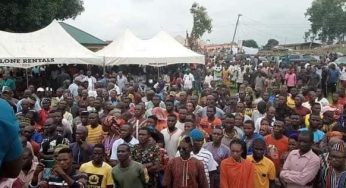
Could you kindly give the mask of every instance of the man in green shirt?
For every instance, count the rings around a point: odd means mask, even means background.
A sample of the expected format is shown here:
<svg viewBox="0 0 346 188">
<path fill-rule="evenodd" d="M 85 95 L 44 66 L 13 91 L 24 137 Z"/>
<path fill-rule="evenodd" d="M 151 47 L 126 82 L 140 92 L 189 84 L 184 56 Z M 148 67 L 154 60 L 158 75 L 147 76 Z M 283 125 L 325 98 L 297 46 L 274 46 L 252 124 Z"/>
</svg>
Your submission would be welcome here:
<svg viewBox="0 0 346 188">
<path fill-rule="evenodd" d="M 11 76 L 7 73 L 4 73 L 2 77 L 2 79 L 0 79 L 0 89 L 2 90 L 5 86 L 10 88 L 13 92 L 16 88 L 16 85 L 14 80 L 9 77 Z"/>
<path fill-rule="evenodd" d="M 149 178 L 147 171 L 147 170 L 142 164 L 132 160 L 130 158 L 131 155 L 130 146 L 126 144 L 122 144 L 118 146 L 117 151 L 117 155 L 119 163 L 113 168 L 112 172 L 112 176 L 114 181 L 115 187 L 120 188 L 144 188 L 148 182 Z"/>
</svg>

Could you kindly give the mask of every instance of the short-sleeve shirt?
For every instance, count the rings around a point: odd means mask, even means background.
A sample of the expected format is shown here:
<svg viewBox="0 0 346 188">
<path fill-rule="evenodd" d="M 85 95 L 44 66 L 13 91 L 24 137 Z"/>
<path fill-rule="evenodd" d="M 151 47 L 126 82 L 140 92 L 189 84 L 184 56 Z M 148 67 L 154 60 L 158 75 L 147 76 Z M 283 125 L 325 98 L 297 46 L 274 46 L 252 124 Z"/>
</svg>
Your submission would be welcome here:
<svg viewBox="0 0 346 188">
<path fill-rule="evenodd" d="M 21 155 L 22 151 L 22 146 L 19 137 L 19 126 L 17 121 L 13 110 L 9 104 L 4 100 L 0 98 L 0 107 L 1 111 L 0 116 L 0 169 L 4 162 L 18 159 Z"/>
<path fill-rule="evenodd" d="M 273 162 L 277 170 L 279 170 L 281 166 L 280 161 L 282 155 L 288 151 L 288 138 L 285 136 L 284 136 L 280 139 L 276 139 L 272 136 L 274 135 L 266 135 L 264 139 L 267 145 L 268 149 L 268 155 Z"/>
<path fill-rule="evenodd" d="M 128 144 L 131 148 L 132 149 L 134 149 L 132 148 L 140 142 L 135 138 L 133 136 L 131 140 L 129 143 L 127 143 L 121 138 L 117 140 L 113 143 L 111 156 L 110 158 L 111 160 L 115 160 L 119 159 L 117 157 L 117 150 L 118 146 L 124 143 Z"/>
<path fill-rule="evenodd" d="M 169 132 L 168 128 L 166 128 L 161 131 L 162 135 L 163 133 L 165 144 L 165 148 L 167 151 L 168 156 L 171 158 L 175 157 L 175 155 L 176 155 L 179 142 L 179 139 L 182 134 L 183 131 L 182 130 L 178 128 L 173 132 Z"/>
<path fill-rule="evenodd" d="M 275 180 L 276 176 L 276 172 L 274 163 L 269 159 L 267 157 L 263 157 L 262 161 L 256 162 L 254 159 L 252 155 L 251 156 L 247 156 L 247 160 L 251 161 L 254 164 L 255 170 L 254 188 L 268 188 L 269 186 L 269 181 L 271 180 Z"/>
<path fill-rule="evenodd" d="M 112 167 L 106 163 L 103 162 L 102 166 L 100 167 L 95 167 L 92 163 L 92 161 L 91 161 L 81 165 L 80 170 L 80 171 L 88 176 L 86 187 L 100 188 L 104 188 L 108 185 L 113 185 L 112 171 Z"/>
</svg>

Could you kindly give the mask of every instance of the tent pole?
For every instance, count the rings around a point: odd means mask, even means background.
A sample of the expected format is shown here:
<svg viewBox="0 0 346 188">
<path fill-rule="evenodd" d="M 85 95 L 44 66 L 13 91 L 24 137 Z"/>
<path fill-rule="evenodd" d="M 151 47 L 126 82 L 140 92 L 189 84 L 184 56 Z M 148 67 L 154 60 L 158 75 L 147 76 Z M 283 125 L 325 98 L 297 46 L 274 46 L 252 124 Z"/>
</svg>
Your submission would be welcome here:
<svg viewBox="0 0 346 188">
<path fill-rule="evenodd" d="M 158 67 L 158 79 L 157 79 L 159 82 L 160 71 L 160 67 Z"/>
<path fill-rule="evenodd" d="M 28 73 L 28 69 L 26 67 L 25 71 L 26 69 L 26 81 L 27 89 L 29 84 Z"/>
<path fill-rule="evenodd" d="M 106 71 L 105 58 L 104 56 L 103 58 L 103 75 L 105 75 Z"/>
</svg>

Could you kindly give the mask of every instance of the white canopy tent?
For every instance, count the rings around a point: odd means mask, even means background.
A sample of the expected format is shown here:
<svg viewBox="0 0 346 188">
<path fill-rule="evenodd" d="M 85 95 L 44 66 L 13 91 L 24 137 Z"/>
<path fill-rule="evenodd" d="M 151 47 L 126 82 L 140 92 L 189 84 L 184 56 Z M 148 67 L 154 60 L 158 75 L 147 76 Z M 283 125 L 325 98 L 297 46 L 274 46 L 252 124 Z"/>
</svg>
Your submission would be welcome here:
<svg viewBox="0 0 346 188">
<path fill-rule="evenodd" d="M 105 60 L 105 64 L 110 66 L 115 65 L 127 65 L 131 64 L 142 65 L 147 65 L 159 67 L 173 64 L 190 63 L 205 64 L 204 56 L 194 52 L 181 45 L 181 44 L 165 32 L 161 32 L 152 38 L 147 40 L 143 40 L 138 38 L 127 29 L 122 36 L 117 40 L 114 41 L 103 49 L 97 52 L 97 55 L 104 56 Z"/>
<path fill-rule="evenodd" d="M 84 64 L 103 65 L 103 58 L 98 56 L 80 44 L 62 28 L 58 22 L 55 19 L 50 25 L 40 30 L 29 33 L 13 33 L 0 31 L 0 66 L 14 67 L 19 68 L 29 68 L 41 65 L 58 64 Z"/>
<path fill-rule="evenodd" d="M 259 51 L 259 49 L 257 48 L 252 48 L 243 46 L 242 49 L 243 50 L 245 54 L 252 55 L 256 55 Z"/>
</svg>

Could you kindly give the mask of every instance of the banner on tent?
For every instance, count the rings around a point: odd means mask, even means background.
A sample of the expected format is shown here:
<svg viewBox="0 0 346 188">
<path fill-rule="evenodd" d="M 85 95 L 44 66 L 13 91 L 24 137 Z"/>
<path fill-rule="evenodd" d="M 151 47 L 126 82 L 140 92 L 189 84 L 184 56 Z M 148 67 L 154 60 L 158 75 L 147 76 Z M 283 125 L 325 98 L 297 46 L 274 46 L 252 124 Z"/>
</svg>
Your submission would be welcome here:
<svg viewBox="0 0 346 188">
<path fill-rule="evenodd" d="M 19 59 L 15 58 L 3 59 L 0 58 L 0 64 L 35 64 L 50 63 L 54 63 L 55 61 L 55 59 L 53 58 L 23 58 Z"/>
</svg>

